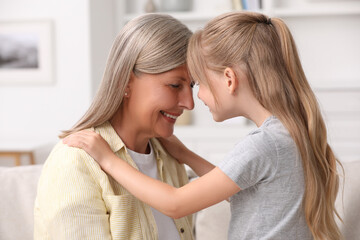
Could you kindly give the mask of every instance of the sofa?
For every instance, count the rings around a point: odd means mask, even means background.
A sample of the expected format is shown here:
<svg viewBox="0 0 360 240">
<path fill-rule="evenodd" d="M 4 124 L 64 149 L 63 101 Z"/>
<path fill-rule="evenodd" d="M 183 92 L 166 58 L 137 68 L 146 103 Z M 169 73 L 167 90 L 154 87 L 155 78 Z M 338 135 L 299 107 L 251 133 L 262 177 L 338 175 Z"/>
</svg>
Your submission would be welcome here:
<svg viewBox="0 0 360 240">
<path fill-rule="evenodd" d="M 28 165 L 30 166 L 10 167 L 0 167 L 0 181 L 1 185 L 0 192 L 0 240 L 28 240 L 33 239 L 33 207 L 36 194 L 37 182 L 41 173 L 42 165 Z M 360 173 L 360 160 L 353 162 L 348 162 L 344 163 L 345 175 L 345 181 L 341 180 L 341 185 L 345 187 L 340 189 L 336 204 L 338 210 L 343 219 L 343 223 L 339 223 L 341 230 L 346 240 L 353 240 L 360 239 Z M 230 214 L 229 203 L 225 201 L 203 210 L 195 214 L 194 228 L 196 240 L 218 240 L 227 239 L 227 231 L 230 218 Z"/>
</svg>

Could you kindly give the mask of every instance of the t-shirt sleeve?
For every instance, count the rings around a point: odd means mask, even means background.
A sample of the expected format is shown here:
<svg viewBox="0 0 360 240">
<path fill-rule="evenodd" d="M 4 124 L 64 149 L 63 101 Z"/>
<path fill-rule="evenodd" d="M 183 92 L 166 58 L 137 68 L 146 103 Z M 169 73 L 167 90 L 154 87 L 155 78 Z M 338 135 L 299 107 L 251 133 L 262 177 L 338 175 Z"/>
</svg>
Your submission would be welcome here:
<svg viewBox="0 0 360 240">
<path fill-rule="evenodd" d="M 235 145 L 234 149 L 229 152 L 225 158 L 219 165 L 218 167 L 229 177 L 243 190 L 250 187 L 265 181 L 269 181 L 275 173 L 277 165 L 277 154 L 276 145 L 273 139 L 267 134 L 261 131 L 253 133 L 237 144 Z"/>
</svg>

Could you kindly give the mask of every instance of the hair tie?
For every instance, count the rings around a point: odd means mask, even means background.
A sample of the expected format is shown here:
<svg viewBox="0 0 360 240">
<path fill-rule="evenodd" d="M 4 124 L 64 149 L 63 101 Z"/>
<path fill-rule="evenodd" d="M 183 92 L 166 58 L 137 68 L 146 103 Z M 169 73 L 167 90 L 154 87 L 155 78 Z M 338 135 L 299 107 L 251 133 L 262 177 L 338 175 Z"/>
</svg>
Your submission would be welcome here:
<svg viewBox="0 0 360 240">
<path fill-rule="evenodd" d="M 271 19 L 272 18 L 268 18 L 266 23 L 269 25 L 271 25 L 272 24 Z"/>
</svg>

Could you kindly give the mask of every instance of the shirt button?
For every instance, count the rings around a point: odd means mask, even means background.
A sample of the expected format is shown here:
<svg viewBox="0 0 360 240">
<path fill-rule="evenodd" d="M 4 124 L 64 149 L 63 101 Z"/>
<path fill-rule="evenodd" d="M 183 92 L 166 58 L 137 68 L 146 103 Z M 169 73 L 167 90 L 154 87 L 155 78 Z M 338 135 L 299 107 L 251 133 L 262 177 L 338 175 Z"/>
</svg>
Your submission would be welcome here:
<svg viewBox="0 0 360 240">
<path fill-rule="evenodd" d="M 185 231 L 184 228 L 181 228 L 180 231 L 182 233 L 186 232 Z"/>
</svg>

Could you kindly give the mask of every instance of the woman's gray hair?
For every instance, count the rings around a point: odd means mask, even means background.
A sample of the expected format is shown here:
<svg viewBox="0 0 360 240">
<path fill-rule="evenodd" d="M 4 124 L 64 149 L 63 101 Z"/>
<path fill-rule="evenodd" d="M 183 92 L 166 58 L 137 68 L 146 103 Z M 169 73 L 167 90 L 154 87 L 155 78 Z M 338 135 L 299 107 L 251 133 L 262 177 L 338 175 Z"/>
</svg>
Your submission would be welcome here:
<svg viewBox="0 0 360 240">
<path fill-rule="evenodd" d="M 91 127 L 95 127 L 111 119 L 119 108 L 122 102 L 125 90 L 130 80 L 131 73 L 137 74 L 142 73 L 157 74 L 169 71 L 186 63 L 186 53 L 189 39 L 192 33 L 184 24 L 169 15 L 152 13 L 140 16 L 130 21 L 122 28 L 114 42 L 109 55 L 102 81 L 91 105 L 85 114 L 74 127 L 64 132 L 60 135 L 60 139 L 74 132 L 82 130 Z"/>
</svg>

